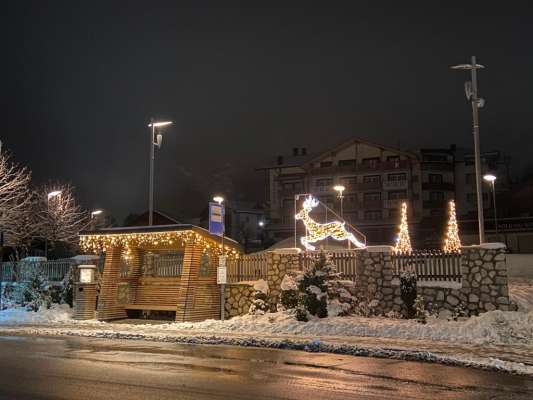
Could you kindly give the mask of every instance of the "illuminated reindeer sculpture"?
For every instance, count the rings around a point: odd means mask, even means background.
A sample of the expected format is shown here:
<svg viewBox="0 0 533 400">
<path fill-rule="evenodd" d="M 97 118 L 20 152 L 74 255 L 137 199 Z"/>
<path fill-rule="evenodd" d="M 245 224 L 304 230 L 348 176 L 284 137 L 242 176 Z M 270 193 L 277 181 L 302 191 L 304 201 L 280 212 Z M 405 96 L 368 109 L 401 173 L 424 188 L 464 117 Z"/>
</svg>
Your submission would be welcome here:
<svg viewBox="0 0 533 400">
<path fill-rule="evenodd" d="M 302 210 L 295 215 L 296 220 L 302 220 L 307 230 L 308 234 L 300 239 L 303 246 L 308 250 L 315 250 L 314 246 L 310 244 L 329 237 L 338 240 L 348 240 L 358 248 L 362 248 L 366 247 L 365 244 L 357 240 L 354 235 L 346 230 L 345 226 L 345 222 L 336 221 L 322 224 L 315 221 L 309 216 L 310 211 L 320 203 L 313 196 L 308 196 L 304 201 Z"/>
</svg>

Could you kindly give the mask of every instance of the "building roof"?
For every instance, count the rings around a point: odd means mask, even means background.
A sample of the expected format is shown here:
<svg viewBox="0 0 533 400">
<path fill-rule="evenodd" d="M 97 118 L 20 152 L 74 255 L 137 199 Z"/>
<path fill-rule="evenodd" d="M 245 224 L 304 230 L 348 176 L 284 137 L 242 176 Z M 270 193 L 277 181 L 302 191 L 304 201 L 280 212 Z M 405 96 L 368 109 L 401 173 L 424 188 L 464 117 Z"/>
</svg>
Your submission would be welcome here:
<svg viewBox="0 0 533 400">
<path fill-rule="evenodd" d="M 368 141 L 363 139 L 356 138 L 352 138 L 348 140 L 343 142 L 334 148 L 324 152 L 310 159 L 302 165 L 308 165 L 314 162 L 320 161 L 320 160 L 338 152 L 346 148 L 355 144 L 363 144 L 374 147 L 380 148 L 380 149 L 399 153 L 415 159 L 419 158 L 417 154 L 412 152 L 400 150 L 400 149 L 388 146 L 385 146 Z"/>
<path fill-rule="evenodd" d="M 80 232 L 80 237 L 91 237 L 96 238 L 101 237 L 133 235 L 155 235 L 165 233 L 190 231 L 195 233 L 220 245 L 222 239 L 220 236 L 212 234 L 206 229 L 190 224 L 172 224 L 170 225 L 158 225 L 150 226 L 128 227 L 121 227 L 105 228 L 94 230 L 88 230 Z M 242 248 L 238 242 L 228 237 L 224 237 L 224 245 L 230 247 L 238 252 L 242 252 Z"/>
</svg>

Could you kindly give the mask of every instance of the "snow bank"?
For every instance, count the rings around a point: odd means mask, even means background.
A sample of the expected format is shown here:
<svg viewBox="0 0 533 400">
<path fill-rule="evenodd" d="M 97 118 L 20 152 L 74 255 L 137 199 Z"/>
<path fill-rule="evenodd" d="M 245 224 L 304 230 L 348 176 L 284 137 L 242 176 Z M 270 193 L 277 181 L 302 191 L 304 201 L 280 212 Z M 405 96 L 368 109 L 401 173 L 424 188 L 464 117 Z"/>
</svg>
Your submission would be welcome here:
<svg viewBox="0 0 533 400">
<path fill-rule="evenodd" d="M 72 322 L 72 318 L 73 310 L 66 304 L 61 305 L 55 304 L 49 309 L 42 307 L 38 312 L 28 311 L 23 307 L 16 307 L 0 311 L 0 325 L 11 325 L 34 324 L 45 324 L 65 322 L 67 321 Z"/>
<path fill-rule="evenodd" d="M 511 300 L 515 302 L 518 306 L 518 311 L 529 312 L 533 312 L 533 279 L 511 278 L 509 282 L 509 293 Z"/>
</svg>

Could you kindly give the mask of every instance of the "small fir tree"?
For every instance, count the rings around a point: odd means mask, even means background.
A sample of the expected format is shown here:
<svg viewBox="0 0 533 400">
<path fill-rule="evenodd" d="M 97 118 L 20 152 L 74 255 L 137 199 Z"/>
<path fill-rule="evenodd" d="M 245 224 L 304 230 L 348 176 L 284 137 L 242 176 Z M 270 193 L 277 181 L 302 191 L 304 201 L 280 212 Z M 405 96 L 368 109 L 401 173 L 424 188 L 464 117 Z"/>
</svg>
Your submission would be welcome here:
<svg viewBox="0 0 533 400">
<path fill-rule="evenodd" d="M 401 208 L 401 220 L 396 245 L 394 249 L 396 253 L 411 253 L 412 250 L 411 245 L 408 227 L 407 214 L 407 203 L 403 201 Z"/>
<path fill-rule="evenodd" d="M 405 304 L 406 310 L 407 318 L 413 318 L 415 315 L 415 300 L 417 296 L 417 278 L 416 274 L 411 271 L 413 270 L 407 270 L 402 272 L 400 276 L 400 282 L 401 298 Z"/>
<path fill-rule="evenodd" d="M 448 227 L 443 249 L 447 253 L 454 253 L 460 252 L 461 244 L 459 236 L 459 231 L 456 216 L 455 202 L 452 199 L 449 203 L 449 216 Z"/>
<path fill-rule="evenodd" d="M 28 311 L 38 311 L 43 306 L 49 309 L 52 303 L 52 298 L 50 292 L 50 287 L 48 282 L 42 273 L 36 269 L 32 274 L 29 281 L 25 287 L 23 294 L 24 304 Z"/>
<path fill-rule="evenodd" d="M 73 300 L 74 292 L 73 294 L 75 279 L 75 275 L 76 267 L 71 267 L 68 272 L 65 276 L 62 283 L 61 290 L 60 298 L 61 302 L 67 304 L 72 308 L 73 306 Z"/>
</svg>

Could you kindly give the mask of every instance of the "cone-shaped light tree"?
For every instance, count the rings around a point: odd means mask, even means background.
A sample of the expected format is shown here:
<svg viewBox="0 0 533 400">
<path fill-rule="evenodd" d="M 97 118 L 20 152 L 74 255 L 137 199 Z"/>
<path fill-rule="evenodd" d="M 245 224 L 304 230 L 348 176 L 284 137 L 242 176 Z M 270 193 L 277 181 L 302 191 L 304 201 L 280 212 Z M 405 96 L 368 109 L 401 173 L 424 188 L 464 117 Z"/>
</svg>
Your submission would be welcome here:
<svg viewBox="0 0 533 400">
<path fill-rule="evenodd" d="M 401 221 L 399 229 L 399 233 L 397 239 L 396 245 L 394 249 L 395 253 L 409 253 L 412 251 L 409 233 L 408 227 L 407 216 L 407 203 L 403 201 L 401 208 Z"/>
<path fill-rule="evenodd" d="M 452 199 L 449 203 L 449 214 L 448 227 L 443 250 L 448 253 L 456 252 L 460 252 L 461 242 L 459 236 L 459 231 L 456 216 L 455 203 Z"/>
</svg>

